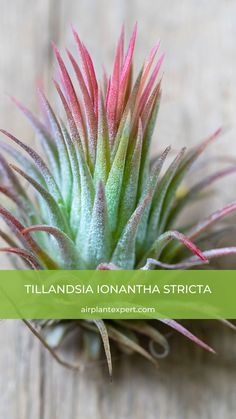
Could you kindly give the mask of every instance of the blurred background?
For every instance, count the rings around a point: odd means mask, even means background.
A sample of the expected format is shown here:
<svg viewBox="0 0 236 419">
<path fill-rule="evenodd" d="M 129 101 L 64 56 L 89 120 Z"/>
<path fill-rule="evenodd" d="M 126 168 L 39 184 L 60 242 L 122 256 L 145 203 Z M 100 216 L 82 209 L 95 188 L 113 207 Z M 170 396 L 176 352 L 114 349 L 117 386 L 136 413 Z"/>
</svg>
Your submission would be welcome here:
<svg viewBox="0 0 236 419">
<path fill-rule="evenodd" d="M 134 23 L 138 20 L 138 34 L 136 52 L 136 64 L 140 66 L 157 39 L 161 41 L 161 51 L 165 51 L 165 61 L 163 67 L 163 95 L 153 148 L 153 154 L 171 143 L 174 150 L 195 144 L 220 126 L 224 127 L 224 134 L 208 152 L 208 163 L 202 168 L 202 174 L 213 172 L 220 163 L 214 156 L 236 158 L 236 125 L 235 121 L 236 105 L 236 23 L 236 0 L 37 0 L 2 0 L 0 16 L 0 126 L 14 132 L 19 138 L 38 146 L 28 124 L 8 99 L 8 95 L 13 95 L 33 110 L 37 112 L 36 83 L 43 81 L 48 96 L 56 101 L 51 81 L 55 64 L 50 43 L 53 39 L 63 52 L 65 47 L 74 48 L 70 25 L 74 25 L 94 58 L 96 66 L 99 72 L 103 63 L 109 71 L 114 57 L 114 48 L 122 23 L 125 23 L 127 38 L 131 33 Z M 10 419 L 82 419 L 86 417 L 101 418 L 156 418 L 181 419 L 194 418 L 234 419 L 236 414 L 235 385 L 236 362 L 235 335 L 216 322 L 194 323 L 193 330 L 215 347 L 218 353 L 215 357 L 207 354 L 177 336 L 172 337 L 172 352 L 169 358 L 161 363 L 158 371 L 134 358 L 121 358 L 115 365 L 115 375 L 113 384 L 109 383 L 105 366 L 88 368 L 78 374 L 65 370 L 56 364 L 40 345 L 18 321 L 4 321 L 0 326 L 0 417 Z M 204 213 L 235 198 L 235 175 L 220 182 L 217 192 L 200 211 Z M 1 270 L 7 267 L 6 261 L 1 257 Z"/>
</svg>

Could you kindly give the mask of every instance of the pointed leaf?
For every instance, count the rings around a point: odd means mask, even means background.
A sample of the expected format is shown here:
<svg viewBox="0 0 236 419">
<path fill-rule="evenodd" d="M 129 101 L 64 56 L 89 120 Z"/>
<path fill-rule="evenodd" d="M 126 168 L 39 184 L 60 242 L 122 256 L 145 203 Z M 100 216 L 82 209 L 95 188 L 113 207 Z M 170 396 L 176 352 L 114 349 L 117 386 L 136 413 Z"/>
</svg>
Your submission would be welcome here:
<svg viewBox="0 0 236 419">
<path fill-rule="evenodd" d="M 74 37 L 80 54 L 83 69 L 84 75 L 86 79 L 88 89 L 90 93 L 90 97 L 94 99 L 94 104 L 96 100 L 97 86 L 97 82 L 92 60 L 86 48 L 82 43 L 77 33 L 74 28 L 72 28 Z"/>
<path fill-rule="evenodd" d="M 3 172 L 4 176 L 10 185 L 23 199 L 28 200 L 27 194 L 26 193 L 24 189 L 18 180 L 10 166 L 2 155 L 0 155 L 0 169 Z"/>
<path fill-rule="evenodd" d="M 133 55 L 134 50 L 137 31 L 137 25 L 136 23 L 130 40 L 130 41 L 126 55 L 122 69 L 121 75 L 120 78 L 121 78 L 119 88 L 119 94 L 117 108 L 117 112 L 119 116 L 120 116 L 124 108 L 124 102 L 128 84 L 129 79 L 131 72 L 131 70 Z"/>
<path fill-rule="evenodd" d="M 107 329 L 105 324 L 102 319 L 98 320 L 94 319 L 93 321 L 97 327 L 100 333 L 103 343 L 106 357 L 110 376 L 112 376 L 112 363 L 110 347 L 109 338 L 107 331 Z"/>
<path fill-rule="evenodd" d="M 38 169 L 29 159 L 24 156 L 17 150 L 15 148 L 8 144 L 2 143 L 1 145 L 0 143 L 0 148 L 3 150 L 10 156 L 27 171 L 27 173 L 40 183 L 45 186 L 45 182 L 44 179 Z"/>
<path fill-rule="evenodd" d="M 15 191 L 9 188 L 4 186 L 0 186 L 0 193 L 4 194 L 6 196 L 13 202 L 16 204 L 20 211 L 22 216 L 27 219 L 28 219 L 28 215 L 27 213 L 29 209 L 29 207 L 27 207 L 19 194 L 15 193 Z"/>
<path fill-rule="evenodd" d="M 156 366 L 158 366 L 157 361 L 140 345 L 121 331 L 118 330 L 114 327 L 110 325 L 107 325 L 107 328 L 108 334 L 110 338 L 126 348 L 137 353 L 138 353 L 151 362 Z"/>
<path fill-rule="evenodd" d="M 24 246 L 32 250 L 48 269 L 57 269 L 58 267 L 52 259 L 48 255 L 31 237 L 27 235 L 23 237 L 19 234 L 25 229 L 24 225 L 7 210 L 4 207 L 0 206 L 0 215 L 12 230 L 16 236 L 17 236 Z"/>
<path fill-rule="evenodd" d="M 114 62 L 113 71 L 111 78 L 110 86 L 107 99 L 107 113 L 109 132 L 112 145 L 113 143 L 117 127 L 117 105 L 119 90 L 120 75 L 121 59 L 121 50 L 122 38 L 120 38 L 117 45 L 116 54 Z"/>
<path fill-rule="evenodd" d="M 197 198 L 202 191 L 203 190 L 216 181 L 224 177 L 234 173 L 236 172 L 236 165 L 234 165 L 225 168 L 214 173 L 206 177 L 202 180 L 189 189 L 182 197 L 178 198 L 177 198 L 176 202 L 169 215 L 167 223 L 168 226 L 171 226 L 182 209 L 190 201 Z"/>
<path fill-rule="evenodd" d="M 61 181 L 62 189 L 62 196 L 66 202 L 70 202 L 71 190 L 72 185 L 71 184 L 71 168 L 67 149 L 60 125 L 50 105 L 42 91 L 39 91 L 40 96 L 46 113 L 47 113 L 51 126 L 52 134 L 53 132 L 53 137 L 56 143 L 59 156 L 60 164 Z"/>
<path fill-rule="evenodd" d="M 69 229 L 69 228 L 61 210 L 58 204 L 50 193 L 32 178 L 29 176 L 23 171 L 17 167 L 13 165 L 10 166 L 31 184 L 34 188 L 42 197 L 47 205 L 48 210 L 50 219 L 50 222 L 55 226 L 61 228 L 66 231 L 70 230 Z"/>
<path fill-rule="evenodd" d="M 58 152 L 56 147 L 52 140 L 51 135 L 47 128 L 41 122 L 41 121 L 36 118 L 29 109 L 28 109 L 15 98 L 12 98 L 13 101 L 18 108 L 25 116 L 28 120 L 33 128 L 39 139 L 43 148 L 46 152 L 46 154 L 50 164 L 50 166 L 57 182 L 58 182 L 60 178 L 59 174 L 58 157 Z"/>
<path fill-rule="evenodd" d="M 108 209 L 109 220 L 112 231 L 114 231 L 117 224 L 118 208 L 120 201 L 120 196 L 122 183 L 125 164 L 126 154 L 128 145 L 130 128 L 130 114 L 126 121 L 118 149 L 112 165 L 106 185 L 106 194 Z"/>
<path fill-rule="evenodd" d="M 118 227 L 116 231 L 117 236 L 120 235 L 125 225 L 132 214 L 136 206 L 137 202 L 137 195 L 139 175 L 140 162 L 141 158 L 142 142 L 142 127 L 140 122 L 134 151 L 132 154 L 131 159 L 127 159 L 125 167 L 123 182 L 122 186 L 120 206 L 119 210 L 118 223 L 119 221 Z"/>
<path fill-rule="evenodd" d="M 116 323 L 123 325 L 125 328 L 133 330 L 140 334 L 144 335 L 151 339 L 150 344 L 150 348 L 152 355 L 156 358 L 163 358 L 168 355 L 170 348 L 169 349 L 169 344 L 167 340 L 164 335 L 160 333 L 157 329 L 153 327 L 145 321 L 139 320 L 131 321 L 133 320 L 116 320 Z M 162 347 L 163 350 L 160 354 L 160 352 L 156 350 L 155 346 L 152 344 L 156 343 Z"/>
<path fill-rule="evenodd" d="M 143 69 L 141 69 L 136 80 L 131 92 L 129 96 L 123 113 L 121 119 L 120 117 L 120 122 L 115 139 L 113 145 L 111 144 L 112 149 L 111 150 L 111 161 L 113 161 L 115 157 L 121 140 L 126 122 L 129 115 L 130 113 L 131 119 L 131 123 L 132 121 L 132 115 L 134 110 L 136 99 L 138 92 L 141 80 Z"/>
<path fill-rule="evenodd" d="M 151 106 L 150 113 L 147 115 L 142 116 L 142 120 L 144 124 L 145 122 L 144 129 L 143 140 L 141 160 L 140 168 L 139 185 L 139 189 L 138 193 L 140 198 L 145 188 L 145 185 L 148 179 L 149 174 L 150 156 L 150 145 L 154 130 L 159 109 L 160 103 L 160 97 L 161 99 L 159 88 L 156 93 L 155 91 L 152 98 L 150 98 L 150 102 L 153 102 Z"/>
<path fill-rule="evenodd" d="M 92 269 L 96 268 L 96 266 L 102 262 L 108 262 L 109 260 L 111 249 L 111 237 L 108 220 L 107 209 L 104 187 L 102 183 L 103 182 L 99 182 L 95 198 L 90 227 L 88 235 L 87 250 L 87 258 L 90 264 L 89 268 Z"/>
<path fill-rule="evenodd" d="M 152 194 L 149 203 L 145 209 L 141 222 L 138 229 L 137 238 L 137 251 L 139 254 L 139 252 L 144 250 L 144 243 L 147 232 L 148 224 L 148 219 L 150 212 L 153 198 L 154 199 L 156 199 L 154 193 L 157 187 L 157 184 L 159 180 L 160 173 L 166 158 L 170 150 L 170 147 L 167 147 L 161 155 L 156 161 L 152 168 L 151 172 L 147 181 L 143 195 L 144 196 L 150 188 L 152 190 Z"/>
<path fill-rule="evenodd" d="M 80 105 L 79 101 L 74 88 L 73 84 L 60 54 L 55 44 L 53 44 L 53 50 L 60 68 L 61 72 L 61 77 L 62 77 L 65 90 L 70 102 L 70 106 L 73 116 L 74 117 L 76 122 L 84 134 L 85 134 L 84 129 L 84 123 Z"/>
<path fill-rule="evenodd" d="M 152 265 L 160 267 L 165 269 L 169 269 L 178 270 L 176 269 L 184 270 L 197 266 L 204 264 L 205 262 L 195 256 L 192 256 L 192 257 L 185 259 L 181 262 L 172 264 L 159 261 L 155 259 L 147 259 L 146 265 L 141 269 L 146 270 L 150 270 Z M 205 257 L 209 260 L 216 258 L 222 257 L 224 256 L 236 254 L 236 247 L 225 247 L 227 248 L 222 248 L 212 249 L 205 251 L 202 252 L 204 256 Z"/>
<path fill-rule="evenodd" d="M 106 184 L 110 169 L 110 156 L 109 137 L 107 121 L 102 94 L 101 90 L 99 96 L 98 113 L 98 136 L 97 143 L 96 160 L 94 174 L 94 179 L 95 187 L 100 180 L 105 184 Z"/>
<path fill-rule="evenodd" d="M 139 205 L 136 209 L 125 227 L 123 232 L 117 244 L 112 257 L 111 262 L 116 265 L 117 265 L 121 268 L 126 269 L 134 269 L 135 261 L 135 245 L 137 232 L 139 224 L 145 209 L 149 202 L 151 198 L 152 191 L 150 189 L 144 199 Z"/>
<path fill-rule="evenodd" d="M 42 267 L 38 262 L 36 258 L 31 254 L 25 250 L 24 249 L 8 247 L 4 247 L 6 248 L 0 248 L 0 252 L 5 253 L 15 254 L 15 255 L 19 256 L 24 259 L 30 264 L 33 269 L 40 270 L 42 269 Z"/>
<path fill-rule="evenodd" d="M 168 188 L 178 169 L 181 163 L 183 156 L 185 152 L 185 148 L 183 148 L 175 158 L 158 184 L 153 198 L 153 204 L 150 212 L 150 216 L 148 225 L 147 238 L 147 246 L 150 246 L 153 241 L 154 241 L 158 234 L 159 226 L 159 221 L 162 209 L 163 204 L 165 199 Z"/>
<path fill-rule="evenodd" d="M 158 237 L 150 249 L 143 258 L 141 264 L 146 262 L 145 261 L 145 260 L 150 259 L 159 259 L 160 256 L 163 250 L 171 240 L 175 239 L 186 247 L 198 257 L 203 263 L 207 263 L 208 261 L 203 252 L 187 237 L 181 233 L 173 230 L 174 231 L 169 231 L 164 233 Z"/>
<path fill-rule="evenodd" d="M 11 247 L 16 247 L 18 246 L 16 242 L 7 234 L 4 231 L 0 230 L 0 237 Z"/>
<path fill-rule="evenodd" d="M 35 163 L 39 170 L 42 174 L 45 180 L 46 185 L 50 192 L 55 198 L 56 199 L 60 200 L 61 199 L 61 195 L 55 180 L 47 166 L 40 156 L 30 147 L 25 144 L 19 140 L 11 134 L 4 130 L 0 130 L 0 131 L 23 149 L 28 153 Z"/>
<path fill-rule="evenodd" d="M 229 214 L 235 211 L 236 211 L 236 202 L 233 202 L 222 208 L 214 212 L 207 217 L 203 220 L 201 221 L 189 231 L 188 232 L 188 236 L 191 240 L 197 238 L 209 228 L 217 222 Z M 180 243 L 172 246 L 172 247 L 168 252 L 168 260 L 174 259 L 173 258 L 178 252 L 182 247 Z"/>
<path fill-rule="evenodd" d="M 30 233 L 39 231 L 48 233 L 53 236 L 56 240 L 59 246 L 60 252 L 60 264 L 62 265 L 62 269 L 78 269 L 79 265 L 81 270 L 81 262 L 78 254 L 76 250 L 75 245 L 71 239 L 61 230 L 55 227 L 51 227 L 46 225 L 34 225 L 21 231 L 21 235 L 25 235 Z"/>
<path fill-rule="evenodd" d="M 165 228 L 166 223 L 168 219 L 169 214 L 173 205 L 173 199 L 178 188 L 181 182 L 188 171 L 197 158 L 199 157 L 209 144 L 213 142 L 217 138 L 221 131 L 220 127 L 211 135 L 198 146 L 190 150 L 182 161 L 175 175 L 171 181 L 171 185 L 169 185 L 167 193 L 165 197 L 165 200 L 163 204 L 162 211 L 159 228 L 158 232 L 161 233 Z"/>
<path fill-rule="evenodd" d="M 212 353 L 215 353 L 215 351 L 209 346 L 190 332 L 183 326 L 179 323 L 174 320 L 170 319 L 159 319 L 159 321 L 170 326 L 172 328 L 176 330 L 183 335 L 194 342 L 199 346 L 208 351 Z"/>
</svg>

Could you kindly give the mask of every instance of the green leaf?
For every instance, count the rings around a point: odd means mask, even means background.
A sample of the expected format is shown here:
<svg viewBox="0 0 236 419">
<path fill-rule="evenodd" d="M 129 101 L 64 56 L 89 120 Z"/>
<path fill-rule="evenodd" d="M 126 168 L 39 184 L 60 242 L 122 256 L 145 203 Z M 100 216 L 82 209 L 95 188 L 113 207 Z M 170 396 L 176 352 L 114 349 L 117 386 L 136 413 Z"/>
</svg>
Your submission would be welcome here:
<svg viewBox="0 0 236 419">
<path fill-rule="evenodd" d="M 76 250 L 75 244 L 73 242 L 63 231 L 58 228 L 45 225 L 35 225 L 25 229 L 20 233 L 23 235 L 28 234 L 32 232 L 45 232 L 54 237 L 58 244 L 60 250 L 60 254 L 59 263 L 61 269 L 78 269 L 78 268 L 82 269 L 83 264 Z"/>
<path fill-rule="evenodd" d="M 119 266 L 120 268 L 127 269 L 134 269 L 136 253 L 135 252 L 135 245 L 137 232 L 143 213 L 151 198 L 152 191 L 150 190 L 147 194 L 143 200 L 136 209 L 125 227 L 123 232 L 117 244 L 112 257 L 111 262 L 115 265 Z"/>
<path fill-rule="evenodd" d="M 127 121 L 127 119 L 130 113 L 131 119 L 131 121 L 134 111 L 137 97 L 141 80 L 142 74 L 143 74 L 143 70 L 142 68 L 136 80 L 131 93 L 128 99 L 123 113 L 121 119 L 112 149 L 111 156 L 112 163 L 115 157 L 124 131 L 124 127 Z"/>
<path fill-rule="evenodd" d="M 137 194 L 139 175 L 140 160 L 141 156 L 142 144 L 142 131 L 141 120 L 139 123 L 139 127 L 134 151 L 130 159 L 127 159 L 125 167 L 124 175 L 122 185 L 121 197 L 119 210 L 118 221 L 118 226 L 116 232 L 116 236 L 119 237 L 123 229 L 133 212 L 136 206 L 137 202 Z"/>
<path fill-rule="evenodd" d="M 62 212 L 58 204 L 50 193 L 38 183 L 31 177 L 29 176 L 23 171 L 17 167 L 13 165 L 10 166 L 31 184 L 34 188 L 42 197 L 47 205 L 49 215 L 50 219 L 50 223 L 54 226 L 60 228 L 66 232 L 70 230 L 68 225 Z"/>
<path fill-rule="evenodd" d="M 25 150 L 28 155 L 32 158 L 45 180 L 46 186 L 49 191 L 54 197 L 56 199 L 60 202 L 62 199 L 62 197 L 59 189 L 54 178 L 46 164 L 36 151 L 22 142 L 14 136 L 8 132 L 4 130 L 0 130 L 4 135 L 5 135 L 11 140 Z"/>
<path fill-rule="evenodd" d="M 48 116 L 49 121 L 51 125 L 51 129 L 53 134 L 53 137 L 56 143 L 59 156 L 60 164 L 60 180 L 62 188 L 62 195 L 66 203 L 70 203 L 72 183 L 71 167 L 68 152 L 63 134 L 59 123 L 49 103 L 44 95 L 42 91 L 39 91 L 40 97 L 46 113 Z"/>
<path fill-rule="evenodd" d="M 176 157 L 171 164 L 163 176 L 158 183 L 153 199 L 153 203 L 150 212 L 150 216 L 148 224 L 147 234 L 147 238 L 146 243 L 148 248 L 153 242 L 158 235 L 159 227 L 159 223 L 161 212 L 163 205 L 169 186 L 177 171 L 182 161 L 185 150 L 185 148 L 183 148 Z"/>
<path fill-rule="evenodd" d="M 70 161 L 72 174 L 72 191 L 69 208 L 68 209 L 70 213 L 70 224 L 76 238 L 78 232 L 80 219 L 81 203 L 81 199 L 80 176 L 80 172 L 78 159 L 76 149 L 76 144 L 71 140 L 70 136 L 67 131 L 67 130 L 62 123 L 62 131 L 67 144 L 68 149 L 68 153 Z"/>
<path fill-rule="evenodd" d="M 181 243 L 181 244 L 185 246 L 201 260 L 205 263 L 207 262 L 207 258 L 206 258 L 201 250 L 187 237 L 183 234 L 177 231 L 171 230 L 173 231 L 168 231 L 159 236 L 145 255 L 139 265 L 142 266 L 142 264 L 146 262 L 147 259 L 156 259 L 158 260 L 163 250 L 167 245 L 168 243 L 174 239 Z"/>
<path fill-rule="evenodd" d="M 129 114 L 126 121 L 120 143 L 115 157 L 112 165 L 106 185 L 105 189 L 108 209 L 108 213 L 111 230 L 115 231 L 117 223 L 118 209 L 120 201 L 120 197 L 124 171 L 126 156 L 127 148 L 129 139 L 130 127 L 131 119 Z"/>
<path fill-rule="evenodd" d="M 76 239 L 76 243 L 81 252 L 84 258 L 86 249 L 85 244 L 87 240 L 92 215 L 94 200 L 95 193 L 93 181 L 88 165 L 85 160 L 83 154 L 78 151 L 77 155 L 79 164 L 80 174 L 80 188 L 81 192 L 80 211 L 80 223 L 78 233 Z"/>
<path fill-rule="evenodd" d="M 60 179 L 59 159 L 58 152 L 56 146 L 46 126 L 38 119 L 33 115 L 33 113 L 17 100 L 14 98 L 12 98 L 13 101 L 18 108 L 26 117 L 32 126 L 41 143 L 42 147 L 44 150 L 55 178 L 58 183 Z"/>
<path fill-rule="evenodd" d="M 146 126 L 143 137 L 143 142 L 141 160 L 140 167 L 139 186 L 139 190 L 138 195 L 141 197 L 145 188 L 146 183 L 148 180 L 149 172 L 150 156 L 149 154 L 151 141 L 155 127 L 157 117 L 159 109 L 161 96 L 160 97 L 160 92 L 156 97 L 147 123 Z"/>
<path fill-rule="evenodd" d="M 147 191 L 151 189 L 152 191 L 151 198 L 146 208 L 145 209 L 143 216 L 138 229 L 137 238 L 137 253 L 140 254 L 140 252 L 144 250 L 145 241 L 146 233 L 147 235 L 148 219 L 149 215 L 153 198 L 153 196 L 155 200 L 154 193 L 157 187 L 157 181 L 158 183 L 160 173 L 166 158 L 170 150 L 170 147 L 167 147 L 161 155 L 156 161 L 153 166 L 150 174 L 149 179 L 146 184 L 143 195 L 144 195 L 148 192 Z"/>
<path fill-rule="evenodd" d="M 9 155 L 19 164 L 25 169 L 27 173 L 31 176 L 38 182 L 44 186 L 46 186 L 46 184 L 43 177 L 38 169 L 29 159 L 24 156 L 17 150 L 10 145 L 8 144 L 2 143 L 4 144 L 0 144 L 0 148 L 6 152 Z"/>
<path fill-rule="evenodd" d="M 195 225 L 195 226 L 188 230 L 188 236 L 191 240 L 197 238 L 209 228 L 223 218 L 229 214 L 236 211 L 236 202 L 233 202 L 229 204 L 216 211 L 215 211 Z M 168 251 L 166 255 L 168 261 L 172 260 L 178 253 L 181 249 L 182 247 L 181 243 L 177 243 L 170 246 L 172 247 L 168 249 Z"/>
<path fill-rule="evenodd" d="M 97 190 L 95 198 L 90 227 L 88 234 L 87 251 L 87 260 L 89 264 L 89 269 L 94 269 L 102 262 L 108 262 L 110 257 L 111 249 L 111 236 L 109 227 L 107 211 L 107 207 L 104 188 L 103 183 L 100 181 L 97 187 Z"/>
<path fill-rule="evenodd" d="M 192 165 L 200 155 L 201 155 L 208 145 L 216 139 L 221 131 L 221 129 L 218 129 L 211 135 L 199 145 L 188 151 L 184 159 L 182 159 L 181 163 L 178 167 L 175 173 L 175 176 L 171 178 L 171 183 L 166 194 L 164 203 L 161 210 L 162 212 L 160 216 L 160 225 L 157 232 L 162 233 L 165 229 L 166 223 L 168 219 L 169 214 L 173 205 L 173 199 L 175 196 L 177 190 L 183 179 Z"/>
<path fill-rule="evenodd" d="M 169 214 L 168 219 L 166 223 L 166 226 L 170 227 L 176 219 L 182 209 L 186 207 L 188 203 L 205 197 L 202 192 L 206 188 L 216 181 L 224 177 L 236 172 L 236 165 L 231 165 L 221 170 L 217 171 L 210 175 L 205 177 L 199 182 L 198 182 L 188 190 L 187 190 L 185 194 L 179 198 L 177 198 Z M 208 192 L 207 196 L 210 194 Z"/>
<path fill-rule="evenodd" d="M 99 181 L 102 181 L 105 186 L 109 174 L 110 168 L 110 156 L 109 135 L 107 121 L 102 94 L 100 90 L 99 100 L 98 113 L 98 134 L 97 143 L 96 160 L 94 174 L 94 182 L 96 186 Z"/>
</svg>

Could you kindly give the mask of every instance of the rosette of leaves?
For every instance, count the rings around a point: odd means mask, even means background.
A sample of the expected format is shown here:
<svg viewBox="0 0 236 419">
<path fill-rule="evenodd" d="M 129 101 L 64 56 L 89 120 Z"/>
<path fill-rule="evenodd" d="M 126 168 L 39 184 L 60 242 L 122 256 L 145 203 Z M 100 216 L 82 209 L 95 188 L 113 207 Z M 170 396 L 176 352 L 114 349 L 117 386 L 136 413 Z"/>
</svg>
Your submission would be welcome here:
<svg viewBox="0 0 236 419">
<path fill-rule="evenodd" d="M 161 54 L 156 61 L 159 50 L 159 42 L 151 51 L 135 80 L 132 71 L 136 32 L 136 25 L 124 54 L 124 32 L 123 27 L 117 45 L 112 73 L 109 77 L 104 69 L 103 82 L 98 81 L 91 56 L 75 30 L 73 31 L 79 59 L 66 50 L 71 67 L 70 72 L 55 44 L 53 47 L 58 66 L 58 70 L 54 82 L 63 110 L 63 117 L 58 117 L 41 88 L 39 94 L 42 119 L 37 117 L 14 98 L 15 103 L 33 126 L 41 146 L 40 153 L 6 130 L 0 130 L 7 141 L 1 143 L 0 167 L 1 179 L 0 192 L 7 197 L 7 206 L 0 206 L 0 214 L 7 227 L 0 234 L 6 244 L 0 251 L 9 254 L 15 267 L 19 269 L 160 269 L 185 269 L 210 263 L 213 258 L 236 253 L 236 247 L 204 249 L 204 240 L 213 227 L 228 214 L 236 210 L 236 201 L 232 202 L 201 220 L 192 220 L 189 226 L 179 225 L 177 216 L 202 194 L 207 187 L 222 176 L 235 172 L 236 167 L 233 163 L 207 177 L 200 171 L 195 177 L 199 181 L 183 193 L 179 193 L 181 184 L 195 162 L 219 134 L 218 130 L 194 148 L 181 150 L 173 155 L 168 147 L 151 160 L 150 146 L 157 117 L 161 95 L 161 82 L 158 77 L 163 59 Z M 110 371 L 111 363 L 109 340 L 113 340 L 121 350 L 132 352 L 137 352 L 155 363 L 157 357 L 168 353 L 168 342 L 165 336 L 159 332 L 156 325 L 141 321 L 59 321 L 25 322 L 59 360 L 54 350 L 72 328 L 82 326 L 87 347 L 93 355 L 99 352 L 100 342 L 95 336 L 98 331 L 103 341 Z M 213 350 L 174 320 L 159 320 L 170 326 L 208 350 Z M 149 347 L 143 346 L 141 335 L 151 340 Z M 156 345 L 160 345 L 163 351 L 158 354 Z M 15 163 L 8 163 L 7 156 L 11 158 Z"/>
</svg>

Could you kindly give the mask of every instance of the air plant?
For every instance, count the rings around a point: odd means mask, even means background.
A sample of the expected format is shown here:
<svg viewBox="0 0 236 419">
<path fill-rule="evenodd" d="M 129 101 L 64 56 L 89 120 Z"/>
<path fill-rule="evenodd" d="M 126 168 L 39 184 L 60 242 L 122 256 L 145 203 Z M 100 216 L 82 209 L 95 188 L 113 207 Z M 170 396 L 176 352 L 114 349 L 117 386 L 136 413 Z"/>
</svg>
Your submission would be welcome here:
<svg viewBox="0 0 236 419">
<path fill-rule="evenodd" d="M 201 180 L 183 194 L 179 192 L 181 183 L 195 162 L 220 133 L 219 129 L 198 145 L 188 150 L 182 149 L 173 157 L 168 147 L 151 160 L 150 147 L 161 98 L 161 80 L 157 80 L 163 59 L 163 54 L 156 60 L 159 50 L 159 42 L 151 51 L 135 80 L 132 75 L 132 66 L 136 35 L 136 25 L 124 55 L 124 29 L 122 29 L 117 45 L 112 73 L 110 77 L 104 72 L 102 84 L 98 82 L 91 56 L 73 28 L 73 33 L 80 58 L 79 62 L 67 49 L 67 53 L 76 81 L 73 82 L 66 65 L 57 47 L 53 45 L 58 68 L 54 84 L 61 102 L 65 117 L 59 118 L 54 111 L 41 88 L 39 90 L 39 99 L 42 112 L 42 120 L 33 115 L 26 107 L 13 98 L 15 103 L 32 125 L 38 137 L 42 150 L 41 154 L 5 130 L 0 130 L 9 141 L 1 143 L 1 180 L 0 192 L 7 197 L 11 208 L 0 207 L 0 213 L 8 228 L 0 234 L 7 245 L 0 250 L 9 254 L 16 268 L 21 269 L 18 263 L 21 257 L 24 269 L 173 269 L 185 269 L 209 263 L 211 259 L 236 252 L 236 247 L 218 248 L 199 250 L 204 244 L 205 232 L 212 229 L 222 218 L 236 210 L 236 200 L 206 217 L 188 226 L 178 225 L 178 215 L 191 203 L 200 197 L 205 188 L 221 177 L 236 171 L 235 163 L 206 178 L 201 171 L 196 177 Z M 81 325 L 92 352 L 95 340 L 88 340 L 88 336 L 95 338 L 100 331 L 111 373 L 111 360 L 109 339 L 113 340 L 121 350 L 138 353 L 156 363 L 157 344 L 163 348 L 162 356 L 168 352 L 168 341 L 151 322 L 122 320 L 104 321 L 61 321 L 33 322 L 24 321 L 54 355 L 59 359 L 54 350 L 69 330 Z M 170 326 L 209 351 L 214 351 L 175 320 L 159 320 Z M 150 347 L 142 346 L 142 335 L 150 340 Z M 14 159 L 15 164 L 8 164 L 4 154 Z M 22 181 L 26 181 L 30 188 L 26 189 Z M 167 165 L 167 157 L 173 159 Z"/>
</svg>

